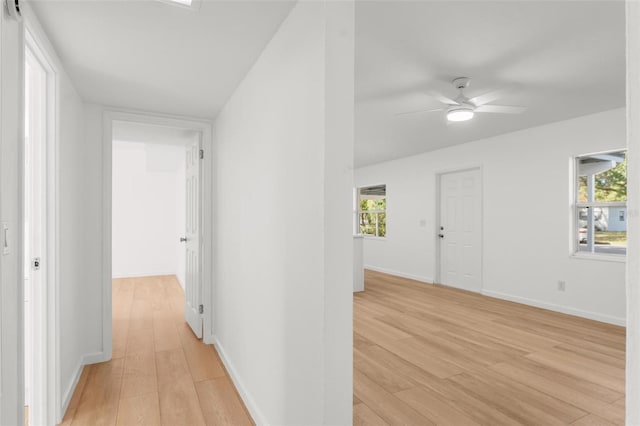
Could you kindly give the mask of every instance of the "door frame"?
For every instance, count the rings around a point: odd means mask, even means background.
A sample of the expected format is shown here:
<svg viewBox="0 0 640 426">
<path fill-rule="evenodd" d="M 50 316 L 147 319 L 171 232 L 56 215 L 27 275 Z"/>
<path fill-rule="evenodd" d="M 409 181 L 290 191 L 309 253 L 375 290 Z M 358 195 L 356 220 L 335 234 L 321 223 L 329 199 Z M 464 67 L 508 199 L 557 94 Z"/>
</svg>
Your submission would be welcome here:
<svg viewBox="0 0 640 426">
<path fill-rule="evenodd" d="M 208 259 L 208 262 L 201 262 L 202 302 L 204 306 L 203 327 L 203 342 L 214 344 L 214 314 L 213 310 L 214 284 L 213 246 L 214 226 L 213 201 L 214 189 L 213 169 L 214 163 L 213 136 L 213 124 L 208 120 L 155 113 L 113 108 L 104 108 L 103 113 L 103 226 L 102 286 L 103 290 L 103 360 L 109 360 L 112 356 L 112 167 L 112 152 L 113 122 L 117 121 L 173 127 L 196 131 L 201 134 L 201 146 L 204 151 L 201 174 L 201 216 L 202 224 L 201 259 Z"/>
<path fill-rule="evenodd" d="M 45 184 L 43 188 L 44 227 L 41 286 L 46 292 L 46 296 L 30 300 L 35 302 L 30 311 L 43 313 L 32 317 L 40 324 L 41 332 L 39 336 L 33 335 L 34 344 L 44 350 L 34 352 L 31 393 L 32 407 L 30 407 L 30 421 L 37 423 L 55 424 L 62 419 L 62 396 L 59 391 L 60 387 L 59 271 L 59 260 L 57 254 L 59 250 L 58 171 L 58 159 L 59 137 L 58 131 L 59 111 L 59 65 L 56 58 L 50 54 L 51 50 L 44 32 L 32 15 L 31 11 L 28 7 L 23 9 L 25 27 L 24 32 L 24 44 L 41 64 L 46 73 L 46 89 L 45 140 L 43 144 L 45 171 Z M 21 145 L 20 177 L 24 176 L 24 157 L 26 153 Z M 21 187 L 21 206 L 25 201 L 26 191 L 23 180 Z M 21 282 L 24 282 L 24 258 L 21 262 Z M 20 250 L 24 250 L 24 235 L 22 231 Z M 24 212 L 21 208 L 21 227 L 24 222 Z"/>
<path fill-rule="evenodd" d="M 479 294 L 482 294 L 484 289 L 484 187 L 483 183 L 484 179 L 484 172 L 482 164 L 473 164 L 464 167 L 439 170 L 435 172 L 435 220 L 434 230 L 435 258 L 435 272 L 434 283 L 442 285 L 441 275 L 442 273 L 441 268 L 442 248 L 438 234 L 440 233 L 441 215 L 441 185 L 442 175 L 479 170 L 480 180 L 480 231 L 480 289 Z"/>
</svg>

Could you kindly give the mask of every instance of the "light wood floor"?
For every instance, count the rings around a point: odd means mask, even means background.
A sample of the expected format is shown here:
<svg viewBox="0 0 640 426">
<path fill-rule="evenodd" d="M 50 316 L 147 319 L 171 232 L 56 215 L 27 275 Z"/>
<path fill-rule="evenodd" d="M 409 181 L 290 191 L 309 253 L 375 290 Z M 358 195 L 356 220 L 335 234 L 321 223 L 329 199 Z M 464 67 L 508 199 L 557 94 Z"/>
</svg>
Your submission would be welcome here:
<svg viewBox="0 0 640 426">
<path fill-rule="evenodd" d="M 622 328 L 443 287 L 425 284 L 366 270 L 366 291 L 354 296 L 354 424 L 381 425 L 516 425 L 623 425 L 624 421 L 625 330 Z"/>
<path fill-rule="evenodd" d="M 85 367 L 62 424 L 67 425 L 235 425 L 249 425 L 253 424 L 213 346 L 204 344 L 195 337 L 185 322 L 183 313 L 184 293 L 174 276 L 156 277 L 113 280 L 113 360 Z"/>
</svg>

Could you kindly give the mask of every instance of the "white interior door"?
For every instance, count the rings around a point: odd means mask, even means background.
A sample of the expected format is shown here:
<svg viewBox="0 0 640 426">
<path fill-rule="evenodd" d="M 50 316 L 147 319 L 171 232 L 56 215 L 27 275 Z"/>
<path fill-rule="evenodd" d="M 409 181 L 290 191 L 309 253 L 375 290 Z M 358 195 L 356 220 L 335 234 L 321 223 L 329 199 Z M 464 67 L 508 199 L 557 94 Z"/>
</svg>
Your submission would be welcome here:
<svg viewBox="0 0 640 426">
<path fill-rule="evenodd" d="M 203 320 L 200 259 L 201 247 L 201 218 L 200 199 L 201 195 L 200 186 L 200 145 L 199 141 L 187 147 L 186 152 L 186 167 L 185 171 L 186 181 L 186 224 L 185 245 L 186 249 L 185 262 L 185 319 L 199 339 L 203 337 Z"/>
<path fill-rule="evenodd" d="M 482 286 L 481 273 L 482 237 L 481 222 L 481 177 L 479 168 L 460 172 L 442 174 L 440 178 L 440 227 L 438 236 L 440 241 L 440 284 L 480 293 Z"/>
</svg>

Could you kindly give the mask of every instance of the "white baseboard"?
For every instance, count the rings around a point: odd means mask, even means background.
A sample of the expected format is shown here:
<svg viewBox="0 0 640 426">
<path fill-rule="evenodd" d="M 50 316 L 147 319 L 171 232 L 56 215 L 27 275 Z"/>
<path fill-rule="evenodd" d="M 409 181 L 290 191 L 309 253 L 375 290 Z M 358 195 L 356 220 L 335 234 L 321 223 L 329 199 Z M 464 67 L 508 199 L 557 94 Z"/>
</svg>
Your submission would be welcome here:
<svg viewBox="0 0 640 426">
<path fill-rule="evenodd" d="M 111 360 L 111 354 L 108 354 L 108 355 L 104 352 L 94 352 L 96 353 L 92 353 L 84 355 L 82 359 L 84 365 L 88 365 L 97 363 L 104 362 Z"/>
<path fill-rule="evenodd" d="M 216 335 L 212 332 L 207 333 L 206 331 L 207 327 L 205 327 L 205 331 L 203 337 L 203 342 L 207 344 L 216 345 L 217 345 L 217 339 Z"/>
<path fill-rule="evenodd" d="M 244 403 L 251 415 L 256 425 L 266 425 L 268 424 L 264 416 L 239 377 L 236 370 L 227 355 L 218 339 L 214 338 L 215 343 L 214 344 L 223 363 L 232 381 Z"/>
<path fill-rule="evenodd" d="M 381 268 L 376 266 L 370 265 L 364 265 L 364 269 L 368 269 L 374 271 L 384 273 L 401 277 L 418 281 L 431 284 L 434 283 L 434 279 L 431 277 L 426 277 L 417 275 L 409 274 L 397 271 L 391 269 Z"/>
<path fill-rule="evenodd" d="M 150 272 L 146 273 L 142 273 L 124 274 L 113 274 L 112 277 L 113 279 L 134 278 L 143 277 L 162 276 L 173 275 L 177 276 L 176 272 Z"/>
<path fill-rule="evenodd" d="M 492 297 L 532 306 L 557 312 L 620 326 L 626 326 L 626 319 L 607 315 L 554 304 L 504 293 L 487 290 L 482 290 L 481 294 Z M 433 283 L 433 278 L 418 276 L 380 267 L 365 264 L 364 268 L 374 271 L 428 283 Z"/>
<path fill-rule="evenodd" d="M 108 361 L 105 357 L 104 353 L 99 352 L 84 355 L 79 360 L 74 371 L 73 377 L 64 392 L 59 413 L 59 418 L 56 419 L 57 423 L 61 423 L 64 416 L 67 410 L 74 393 L 83 370 L 84 366 L 95 363 Z"/>
<path fill-rule="evenodd" d="M 483 290 L 481 294 L 491 297 L 510 301 L 549 310 L 575 316 L 620 326 L 626 326 L 626 319 L 573 308 L 536 300 L 488 290 Z"/>
<path fill-rule="evenodd" d="M 185 284 L 182 279 L 181 279 L 179 275 L 175 274 L 176 277 L 179 283 L 183 290 L 184 292 L 185 288 Z"/>
</svg>

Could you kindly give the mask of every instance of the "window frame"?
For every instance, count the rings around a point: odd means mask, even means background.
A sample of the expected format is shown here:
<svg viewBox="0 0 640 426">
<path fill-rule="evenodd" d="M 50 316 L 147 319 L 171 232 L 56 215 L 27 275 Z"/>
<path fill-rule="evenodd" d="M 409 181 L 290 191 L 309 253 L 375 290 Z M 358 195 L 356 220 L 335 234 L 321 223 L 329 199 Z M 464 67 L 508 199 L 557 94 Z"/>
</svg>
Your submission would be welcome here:
<svg viewBox="0 0 640 426">
<path fill-rule="evenodd" d="M 387 231 L 385 227 L 385 236 L 379 236 L 379 215 L 382 214 L 387 215 L 387 209 L 382 210 L 378 209 L 374 210 L 361 210 L 361 199 L 362 201 L 361 192 L 362 190 L 372 188 L 384 186 L 385 194 L 385 202 L 387 198 L 386 192 L 387 184 L 371 184 L 373 185 L 368 185 L 356 187 L 355 200 L 355 207 L 354 211 L 355 215 L 354 219 L 355 233 L 356 235 L 360 235 L 366 238 L 384 240 L 387 236 Z M 362 213 L 374 214 L 376 220 L 375 227 L 376 225 L 375 235 L 371 234 L 362 233 L 360 227 L 360 218 Z"/>
<path fill-rule="evenodd" d="M 572 257 L 579 258 L 586 258 L 599 260 L 622 261 L 626 261 L 627 255 L 625 246 L 625 253 L 623 254 L 580 251 L 580 241 L 578 237 L 579 230 L 581 229 L 580 222 L 580 210 L 586 208 L 613 208 L 622 207 L 627 208 L 627 201 L 611 201 L 607 202 L 599 201 L 585 202 L 579 201 L 580 185 L 580 173 L 579 168 L 581 159 L 598 155 L 604 155 L 624 152 L 626 158 L 628 151 L 626 148 L 622 148 L 586 154 L 578 155 L 572 158 L 573 172 L 572 210 L 571 215 L 572 219 L 571 252 Z"/>
</svg>

